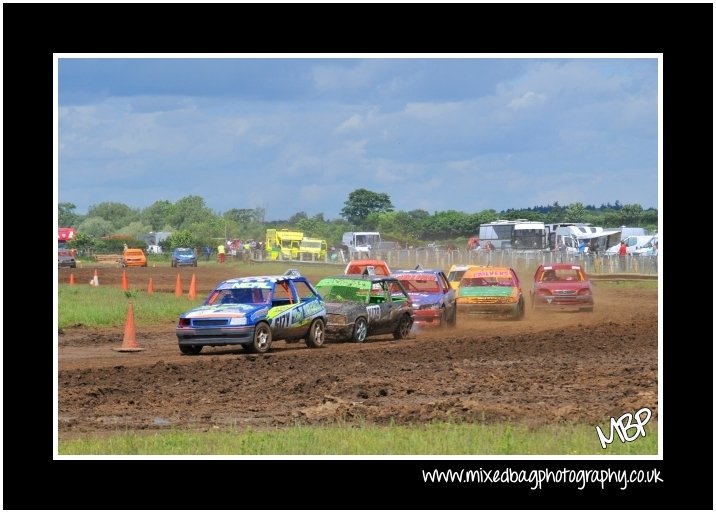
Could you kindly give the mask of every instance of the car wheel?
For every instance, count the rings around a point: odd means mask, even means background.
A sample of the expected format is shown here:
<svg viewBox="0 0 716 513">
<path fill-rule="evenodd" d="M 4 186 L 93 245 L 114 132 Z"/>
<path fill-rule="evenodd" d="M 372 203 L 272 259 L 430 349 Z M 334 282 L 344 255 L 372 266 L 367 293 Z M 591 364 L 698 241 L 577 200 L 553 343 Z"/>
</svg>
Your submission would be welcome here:
<svg viewBox="0 0 716 513">
<path fill-rule="evenodd" d="M 305 341 L 307 346 L 313 348 L 317 348 L 323 346 L 325 340 L 325 336 L 324 323 L 322 319 L 315 319 L 312 324 Z"/>
<path fill-rule="evenodd" d="M 361 343 L 365 341 L 367 337 L 368 325 L 366 319 L 360 316 L 355 322 L 352 337 L 352 341 L 359 343 Z"/>
<path fill-rule="evenodd" d="M 412 322 L 411 318 L 407 315 L 403 315 L 400 319 L 396 328 L 393 334 L 394 339 L 398 340 L 406 338 L 409 336 L 412 326 Z"/>
<path fill-rule="evenodd" d="M 447 326 L 448 320 L 446 309 L 445 307 L 442 307 L 441 310 L 439 323 L 439 327 L 443 328 Z"/>
<path fill-rule="evenodd" d="M 447 323 L 448 327 L 453 328 L 456 326 L 457 318 L 457 305 L 455 305 L 453 309 L 453 312 L 451 316 L 448 320 Z"/>
<path fill-rule="evenodd" d="M 198 345 L 180 345 L 179 348 L 182 354 L 191 355 L 195 355 L 199 354 L 202 350 L 204 346 Z"/>
<path fill-rule="evenodd" d="M 262 353 L 267 352 L 270 348 L 272 340 L 272 335 L 269 324 L 261 322 L 256 325 L 254 337 L 252 344 L 246 347 L 251 347 L 251 352 Z"/>
<path fill-rule="evenodd" d="M 518 303 L 518 308 L 515 316 L 515 320 L 519 320 L 523 318 L 524 318 L 525 312 L 524 300 L 521 298 Z"/>
</svg>

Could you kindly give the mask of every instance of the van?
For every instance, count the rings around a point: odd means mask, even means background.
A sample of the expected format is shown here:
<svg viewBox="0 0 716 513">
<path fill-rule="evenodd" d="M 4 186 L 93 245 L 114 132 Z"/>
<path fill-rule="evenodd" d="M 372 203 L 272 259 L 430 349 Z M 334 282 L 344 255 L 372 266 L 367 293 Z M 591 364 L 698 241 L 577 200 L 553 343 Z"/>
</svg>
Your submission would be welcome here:
<svg viewBox="0 0 716 513">
<path fill-rule="evenodd" d="M 638 255 L 642 255 L 653 256 L 658 254 L 659 244 L 659 239 L 658 235 L 654 235 L 648 242 L 633 251 L 633 254 Z"/>
<path fill-rule="evenodd" d="M 653 236 L 645 235 L 647 236 L 630 236 L 622 239 L 619 244 L 616 244 L 608 248 L 605 253 L 609 255 L 618 254 L 621 242 L 625 242 L 627 247 L 627 254 L 634 253 L 652 240 Z"/>
</svg>

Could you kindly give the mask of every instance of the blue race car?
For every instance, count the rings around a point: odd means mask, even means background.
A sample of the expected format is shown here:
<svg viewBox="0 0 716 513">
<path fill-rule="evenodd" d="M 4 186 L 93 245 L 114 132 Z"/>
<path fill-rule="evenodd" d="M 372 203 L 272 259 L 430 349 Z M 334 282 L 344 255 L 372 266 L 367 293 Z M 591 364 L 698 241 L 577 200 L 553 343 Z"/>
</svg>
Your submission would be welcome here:
<svg viewBox="0 0 716 513">
<path fill-rule="evenodd" d="M 176 248 L 172 251 L 171 262 L 171 267 L 190 266 L 197 267 L 197 263 L 198 259 L 196 254 L 193 249 L 189 248 Z"/>
<path fill-rule="evenodd" d="M 248 352 L 264 353 L 269 351 L 273 340 L 297 341 L 303 339 L 308 347 L 316 348 L 324 345 L 325 327 L 327 314 L 324 301 L 312 284 L 296 270 L 290 270 L 283 275 L 260 276 L 237 278 L 221 282 L 210 293 L 202 305 L 181 314 L 176 329 L 180 352 L 196 356 L 206 346 L 241 345 Z"/>
</svg>

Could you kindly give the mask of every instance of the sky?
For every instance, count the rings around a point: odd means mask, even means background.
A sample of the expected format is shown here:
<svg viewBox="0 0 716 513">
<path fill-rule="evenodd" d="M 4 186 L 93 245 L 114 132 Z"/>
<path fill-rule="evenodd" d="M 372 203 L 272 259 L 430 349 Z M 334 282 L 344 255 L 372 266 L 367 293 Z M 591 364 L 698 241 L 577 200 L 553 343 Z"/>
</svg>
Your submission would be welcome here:
<svg viewBox="0 0 716 513">
<path fill-rule="evenodd" d="M 75 213 L 84 215 L 92 205 L 116 201 L 141 210 L 160 200 L 176 201 L 190 195 L 199 195 L 217 215 L 234 208 L 264 208 L 266 221 L 285 220 L 299 212 L 337 220 L 351 191 L 361 188 L 388 195 L 396 211 L 457 211 L 469 213 L 553 205 L 639 204 L 644 208 L 658 208 L 660 176 L 660 54 L 532 56 L 463 54 L 405 55 L 258 55 L 129 55 L 56 54 L 56 201 L 75 204 Z"/>
</svg>

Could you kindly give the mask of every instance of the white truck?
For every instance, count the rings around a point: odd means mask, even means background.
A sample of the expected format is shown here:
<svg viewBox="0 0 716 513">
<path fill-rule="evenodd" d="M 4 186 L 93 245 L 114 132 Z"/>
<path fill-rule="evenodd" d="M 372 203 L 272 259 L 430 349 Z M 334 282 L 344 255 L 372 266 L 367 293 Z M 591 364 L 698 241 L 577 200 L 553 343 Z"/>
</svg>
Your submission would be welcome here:
<svg viewBox="0 0 716 513">
<path fill-rule="evenodd" d="M 380 246 L 381 242 L 380 232 L 344 232 L 342 240 L 342 244 L 346 247 L 351 259 L 354 254 L 361 254 L 370 255 L 371 250 Z"/>
</svg>

